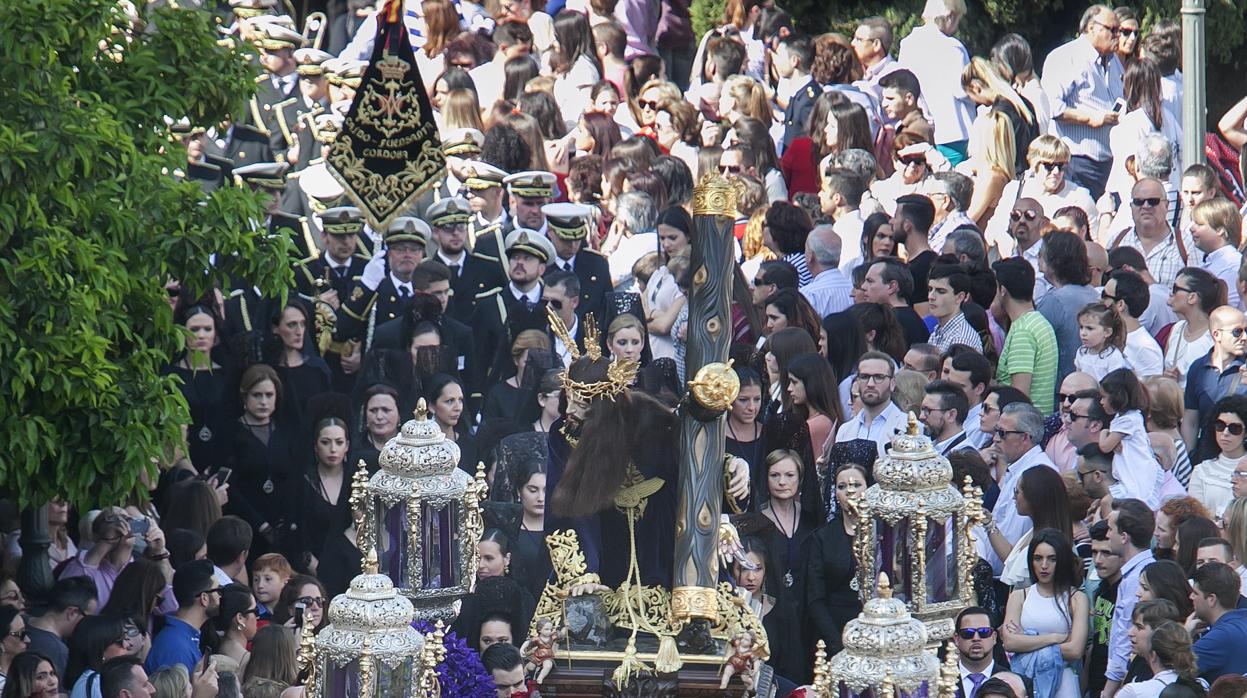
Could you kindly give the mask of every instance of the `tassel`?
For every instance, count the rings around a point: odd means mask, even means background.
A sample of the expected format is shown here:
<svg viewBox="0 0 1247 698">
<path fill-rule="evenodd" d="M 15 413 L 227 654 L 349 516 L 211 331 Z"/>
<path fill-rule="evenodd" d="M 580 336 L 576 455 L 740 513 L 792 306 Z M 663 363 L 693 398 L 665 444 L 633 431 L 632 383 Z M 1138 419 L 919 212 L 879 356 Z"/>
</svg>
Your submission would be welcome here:
<svg viewBox="0 0 1247 698">
<path fill-rule="evenodd" d="M 684 664 L 680 655 L 674 636 L 668 635 L 662 635 L 660 641 L 659 649 L 655 659 L 655 670 L 661 673 L 673 673 L 680 670 Z"/>
</svg>

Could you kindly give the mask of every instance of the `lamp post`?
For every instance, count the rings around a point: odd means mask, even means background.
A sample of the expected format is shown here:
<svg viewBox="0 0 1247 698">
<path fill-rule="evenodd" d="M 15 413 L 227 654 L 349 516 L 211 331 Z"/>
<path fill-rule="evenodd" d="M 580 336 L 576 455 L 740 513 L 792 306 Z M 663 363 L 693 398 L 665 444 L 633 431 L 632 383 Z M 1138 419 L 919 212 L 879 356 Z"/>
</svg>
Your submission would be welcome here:
<svg viewBox="0 0 1247 698">
<path fill-rule="evenodd" d="M 1205 162 L 1204 144 L 1206 124 L 1206 81 L 1205 0 L 1183 0 L 1181 9 L 1183 52 L 1182 68 L 1183 74 L 1183 92 L 1182 119 L 1183 127 L 1182 160 L 1184 166 Z"/>
</svg>

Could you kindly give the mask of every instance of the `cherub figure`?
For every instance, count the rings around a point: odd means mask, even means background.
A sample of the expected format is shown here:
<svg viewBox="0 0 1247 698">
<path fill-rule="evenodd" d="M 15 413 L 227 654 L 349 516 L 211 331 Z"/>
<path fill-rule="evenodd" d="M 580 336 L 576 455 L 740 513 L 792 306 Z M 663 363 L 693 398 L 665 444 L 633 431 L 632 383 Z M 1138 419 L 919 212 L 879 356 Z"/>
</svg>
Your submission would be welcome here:
<svg viewBox="0 0 1247 698">
<path fill-rule="evenodd" d="M 521 648 L 521 654 L 529 660 L 524 667 L 526 672 L 536 672 L 535 681 L 540 686 L 554 667 L 554 660 L 562 630 L 556 627 L 550 619 L 543 619 L 537 622 L 537 637 L 526 639 Z"/>
<path fill-rule="evenodd" d="M 747 686 L 752 684 L 752 674 L 755 668 L 754 646 L 756 639 L 753 632 L 746 630 L 735 635 L 729 644 L 721 670 L 722 677 L 719 688 L 722 690 L 726 689 L 733 676 L 740 675 L 741 679 Z"/>
</svg>

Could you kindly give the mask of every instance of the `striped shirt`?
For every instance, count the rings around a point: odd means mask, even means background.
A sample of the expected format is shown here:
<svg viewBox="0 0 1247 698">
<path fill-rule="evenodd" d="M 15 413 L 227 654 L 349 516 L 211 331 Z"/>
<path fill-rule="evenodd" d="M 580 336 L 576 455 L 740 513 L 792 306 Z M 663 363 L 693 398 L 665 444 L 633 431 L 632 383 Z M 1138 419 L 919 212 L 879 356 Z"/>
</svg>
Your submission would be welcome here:
<svg viewBox="0 0 1247 698">
<path fill-rule="evenodd" d="M 942 325 L 937 323 L 927 342 L 938 347 L 942 352 L 946 352 L 954 344 L 962 344 L 972 347 L 978 352 L 982 353 L 982 341 L 980 335 L 968 322 L 963 313 L 959 313 Z"/>
<path fill-rule="evenodd" d="M 1037 311 L 1031 310 L 1015 320 L 1007 333 L 998 366 L 998 381 L 1006 385 L 1012 385 L 1012 375 L 1026 373 L 1031 375 L 1030 397 L 1035 407 L 1043 414 L 1051 413 L 1054 409 L 1058 355 L 1058 348 L 1054 330 L 1047 320 Z"/>
<path fill-rule="evenodd" d="M 811 283 L 813 279 L 806 262 L 804 252 L 796 252 L 784 256 L 783 260 L 793 265 L 797 270 L 799 277 L 799 286 L 805 286 Z"/>
<path fill-rule="evenodd" d="M 1197 252 L 1189 229 L 1182 230 L 1180 243 L 1172 229 L 1163 241 L 1147 251 L 1133 226 L 1115 239 L 1110 249 L 1125 246 L 1132 247 L 1144 253 L 1147 266 L 1156 283 L 1168 287 L 1175 282 L 1179 271 L 1188 264 L 1190 258 L 1192 263 L 1197 263 L 1192 257 L 1193 252 Z"/>
<path fill-rule="evenodd" d="M 1110 124 L 1096 128 L 1061 119 L 1062 113 L 1069 109 L 1091 112 L 1104 112 L 1111 109 L 1115 101 L 1123 96 L 1124 67 L 1115 55 L 1110 55 L 1107 61 L 1102 58 L 1086 36 L 1080 36 L 1050 52 L 1044 63 L 1041 84 L 1052 105 L 1053 119 L 1050 127 L 1052 134 L 1065 141 L 1073 155 L 1086 157 L 1099 162 L 1112 160 L 1112 156 L 1109 140 Z"/>
</svg>

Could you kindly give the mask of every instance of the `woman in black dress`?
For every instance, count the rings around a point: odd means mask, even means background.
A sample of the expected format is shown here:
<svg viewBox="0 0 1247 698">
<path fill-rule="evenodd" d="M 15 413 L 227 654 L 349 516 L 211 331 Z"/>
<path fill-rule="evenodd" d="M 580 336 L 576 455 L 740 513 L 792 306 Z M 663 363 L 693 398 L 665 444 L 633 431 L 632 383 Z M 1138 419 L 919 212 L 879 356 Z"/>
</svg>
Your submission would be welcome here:
<svg viewBox="0 0 1247 698">
<path fill-rule="evenodd" d="M 463 416 L 465 391 L 459 379 L 446 374 L 437 374 L 430 379 L 429 389 L 425 394 L 426 402 L 438 425 L 446 435 L 447 439 L 456 443 L 460 448 L 459 467 L 470 474 L 475 474 L 478 457 L 474 439 L 468 432 L 466 423 L 460 422 Z"/>
<path fill-rule="evenodd" d="M 400 421 L 397 389 L 382 382 L 371 386 L 364 391 L 361 401 L 363 414 L 360 422 L 363 426 L 361 433 L 354 441 L 350 462 L 357 467 L 360 460 L 371 474 L 378 469 L 378 459 L 381 451 L 387 442 L 398 434 L 400 427 Z"/>
<path fill-rule="evenodd" d="M 807 470 L 801 456 L 793 450 L 778 449 L 768 454 L 764 466 L 766 489 L 763 493 L 759 511 L 774 527 L 774 533 L 768 538 L 776 568 L 776 575 L 781 584 L 801 598 L 805 568 L 805 542 L 821 522 L 821 512 L 802 505 L 799 494 Z"/>
<path fill-rule="evenodd" d="M 746 366 L 739 366 L 734 368 L 740 383 L 740 389 L 728 415 L 727 426 L 726 453 L 744 460 L 749 464 L 752 483 L 761 483 L 762 479 L 759 470 L 763 463 L 765 444 L 762 425 L 758 419 L 762 406 L 763 385 L 761 377 L 757 371 Z"/>
<path fill-rule="evenodd" d="M 272 334 L 279 339 L 279 346 L 275 347 L 273 365 L 283 385 L 283 405 L 290 418 L 302 430 L 307 430 L 309 419 L 305 418 L 306 410 L 312 397 L 331 390 L 331 374 L 328 366 L 322 358 L 306 351 L 305 342 L 309 319 L 309 312 L 301 300 L 292 297 L 273 319 Z"/>
<path fill-rule="evenodd" d="M 835 511 L 834 517 L 818 530 L 810 540 L 806 572 L 806 612 L 813 623 L 813 640 L 823 639 L 830 656 L 842 650 L 841 636 L 847 622 L 859 614 L 861 605 L 856 578 L 857 568 L 853 551 L 853 543 L 859 519 L 849 505 L 850 499 L 864 492 L 870 480 L 869 467 L 858 462 L 843 462 L 844 449 L 837 451 L 833 446 L 832 459 L 842 459 L 834 471 Z"/>
<path fill-rule="evenodd" d="M 349 497 L 354 468 L 346 462 L 349 446 L 347 424 L 337 417 L 327 417 L 318 422 L 314 430 L 314 466 L 303 476 L 298 496 L 292 505 L 296 513 L 292 518 L 296 527 L 296 555 L 293 559 L 301 561 L 305 569 L 317 569 L 327 540 L 340 536 L 351 523 Z"/>
<path fill-rule="evenodd" d="M 233 474 L 230 480 L 230 493 L 227 511 L 243 517 L 258 535 L 250 551 L 254 557 L 271 551 L 279 527 L 285 523 L 290 497 L 300 490 L 292 486 L 297 484 L 298 473 L 295 435 L 292 428 L 275 420 L 282 388 L 281 382 L 273 368 L 264 364 L 255 364 L 244 371 L 240 385 L 243 413 L 234 423 L 230 440 Z"/>
<path fill-rule="evenodd" d="M 748 535 L 742 539 L 743 554 L 754 569 L 747 569 L 738 561 L 733 562 L 732 572 L 737 587 L 750 593 L 748 602 L 756 614 L 761 618 L 766 631 L 770 648 L 770 658 L 767 663 L 780 675 L 798 684 L 809 683 L 809 667 L 812 663 L 809 649 L 802 643 L 800 612 L 791 594 L 774 575 L 776 568 L 774 557 L 762 538 Z"/>
<path fill-rule="evenodd" d="M 551 351 L 551 340 L 542 330 L 525 330 L 518 334 L 511 347 L 511 355 L 515 368 L 514 374 L 505 380 L 492 386 L 485 395 L 482 416 L 483 421 L 500 419 L 510 421 L 517 420 L 528 405 L 532 393 L 531 386 L 524 385 L 530 350 L 539 350 L 547 353 Z"/>
<path fill-rule="evenodd" d="M 535 599 L 540 597 L 551 574 L 552 567 L 545 541 L 545 507 L 546 465 L 544 452 L 522 464 L 518 474 L 518 499 L 521 509 L 521 514 L 517 534 L 511 553 L 511 563 L 514 570 L 513 576 Z"/>
<path fill-rule="evenodd" d="M 200 472 L 208 472 L 224 465 L 228 457 L 228 435 L 230 418 L 237 413 L 231 393 L 236 375 L 226 369 L 216 346 L 221 335 L 221 321 L 209 305 L 198 304 L 190 306 L 180 313 L 179 323 L 191 333 L 185 352 L 163 372 L 180 377 L 179 387 L 188 404 L 191 421 L 187 429 L 188 453 L 192 465 Z"/>
</svg>

